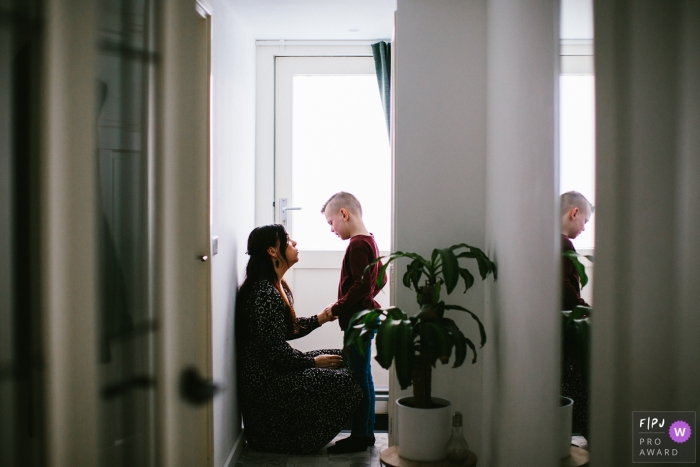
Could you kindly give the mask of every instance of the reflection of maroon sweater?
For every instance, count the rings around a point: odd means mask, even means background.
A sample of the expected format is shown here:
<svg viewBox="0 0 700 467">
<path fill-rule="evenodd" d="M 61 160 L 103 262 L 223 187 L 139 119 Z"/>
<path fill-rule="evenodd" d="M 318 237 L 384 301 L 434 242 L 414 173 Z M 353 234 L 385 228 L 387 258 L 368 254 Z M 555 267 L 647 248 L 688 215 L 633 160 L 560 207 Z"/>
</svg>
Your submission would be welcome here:
<svg viewBox="0 0 700 467">
<path fill-rule="evenodd" d="M 573 262 L 569 257 L 562 256 L 563 262 L 563 281 L 562 310 L 571 310 L 576 306 L 580 305 L 585 306 L 591 306 L 583 300 L 580 295 L 580 279 Z M 562 234 L 562 253 L 568 251 L 576 251 L 570 239 L 566 236 Z"/>
<path fill-rule="evenodd" d="M 363 279 L 363 271 L 371 262 L 379 257 L 379 249 L 372 235 L 356 235 L 351 238 L 343 260 L 338 291 L 338 300 L 332 307 L 332 314 L 339 317 L 339 324 L 342 330 L 346 329 L 352 316 L 357 312 L 373 308 L 381 307 L 374 299 L 386 282 L 386 275 L 381 286 L 377 286 L 376 282 L 381 262 L 371 268 Z"/>
</svg>

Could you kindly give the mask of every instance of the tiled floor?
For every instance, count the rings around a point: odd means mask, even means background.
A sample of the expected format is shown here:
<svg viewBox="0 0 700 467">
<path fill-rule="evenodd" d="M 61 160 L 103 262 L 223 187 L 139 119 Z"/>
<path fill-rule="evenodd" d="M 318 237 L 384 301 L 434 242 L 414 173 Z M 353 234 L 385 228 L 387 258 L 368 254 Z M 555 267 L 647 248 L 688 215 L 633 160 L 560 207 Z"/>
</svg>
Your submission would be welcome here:
<svg viewBox="0 0 700 467">
<path fill-rule="evenodd" d="M 369 448 L 364 452 L 338 455 L 328 454 L 325 447 L 317 453 L 309 455 L 287 455 L 255 452 L 245 447 L 235 467 L 263 466 L 276 467 L 379 467 L 379 452 L 387 447 L 388 437 L 387 433 L 375 433 L 376 441 L 375 446 Z M 350 433 L 340 433 L 329 446 L 339 439 L 346 437 Z"/>
</svg>

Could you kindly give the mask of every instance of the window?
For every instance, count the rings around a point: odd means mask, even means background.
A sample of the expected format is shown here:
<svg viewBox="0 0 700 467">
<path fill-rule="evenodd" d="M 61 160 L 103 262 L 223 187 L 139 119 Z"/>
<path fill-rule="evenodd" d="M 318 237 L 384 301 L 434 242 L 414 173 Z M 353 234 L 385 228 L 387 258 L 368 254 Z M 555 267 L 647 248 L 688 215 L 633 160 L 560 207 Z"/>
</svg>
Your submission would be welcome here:
<svg viewBox="0 0 700 467">
<path fill-rule="evenodd" d="M 573 190 L 581 192 L 595 205 L 595 127 L 594 76 L 590 74 L 570 75 L 565 74 L 560 77 L 560 193 Z M 594 249 L 595 216 L 587 223 L 586 229 L 576 240 L 576 249 Z"/>
<path fill-rule="evenodd" d="M 363 205 L 363 218 L 377 240 L 380 250 L 390 250 L 390 191 L 391 169 L 388 138 L 375 75 L 294 75 L 293 81 L 292 148 L 292 195 L 295 205 L 304 206 L 303 210 L 294 213 L 293 235 L 302 248 L 316 250 L 344 250 L 347 244 L 328 232 L 328 227 L 320 223 L 325 221 L 319 210 L 328 197 L 338 191 L 347 191 L 355 194 Z"/>
</svg>

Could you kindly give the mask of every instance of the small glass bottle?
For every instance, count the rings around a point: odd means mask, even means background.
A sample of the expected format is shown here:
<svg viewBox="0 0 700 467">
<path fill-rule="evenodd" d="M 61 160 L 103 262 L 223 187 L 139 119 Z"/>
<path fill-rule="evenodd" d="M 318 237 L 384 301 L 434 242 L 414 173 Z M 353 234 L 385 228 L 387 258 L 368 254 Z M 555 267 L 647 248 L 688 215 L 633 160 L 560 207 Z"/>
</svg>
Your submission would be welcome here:
<svg viewBox="0 0 700 467">
<path fill-rule="evenodd" d="M 455 412 L 452 419 L 452 434 L 447 446 L 447 459 L 453 463 L 463 463 L 467 460 L 469 452 L 469 447 L 467 441 L 466 441 L 462 432 L 462 414 L 459 412 Z"/>
</svg>

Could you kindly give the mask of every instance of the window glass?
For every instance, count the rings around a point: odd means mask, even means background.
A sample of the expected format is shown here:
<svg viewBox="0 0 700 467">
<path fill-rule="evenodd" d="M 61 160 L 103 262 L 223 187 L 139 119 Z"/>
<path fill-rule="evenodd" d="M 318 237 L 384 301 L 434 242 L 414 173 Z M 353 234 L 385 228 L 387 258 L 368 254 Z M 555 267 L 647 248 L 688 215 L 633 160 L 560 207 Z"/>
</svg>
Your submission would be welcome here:
<svg viewBox="0 0 700 467">
<path fill-rule="evenodd" d="M 293 213 L 292 235 L 302 250 L 345 250 L 347 244 L 329 233 L 329 227 L 319 210 L 331 195 L 339 191 L 347 191 L 357 196 L 362 205 L 365 224 L 374 235 L 380 250 L 388 250 L 390 245 L 391 199 L 391 167 L 389 141 L 376 76 L 372 75 L 295 75 L 293 79 L 292 196 L 295 205 L 304 208 Z"/>
<path fill-rule="evenodd" d="M 561 193 L 573 190 L 580 192 L 595 205 L 595 130 L 594 75 L 566 75 L 560 77 L 560 189 Z M 592 249 L 594 246 L 595 214 L 586 226 L 586 230 L 575 240 L 576 249 Z"/>
</svg>

